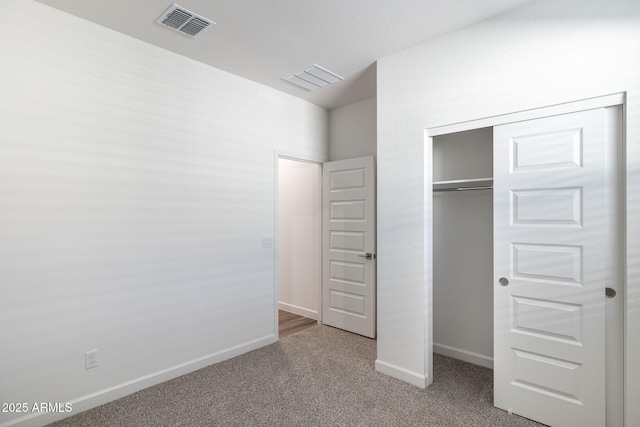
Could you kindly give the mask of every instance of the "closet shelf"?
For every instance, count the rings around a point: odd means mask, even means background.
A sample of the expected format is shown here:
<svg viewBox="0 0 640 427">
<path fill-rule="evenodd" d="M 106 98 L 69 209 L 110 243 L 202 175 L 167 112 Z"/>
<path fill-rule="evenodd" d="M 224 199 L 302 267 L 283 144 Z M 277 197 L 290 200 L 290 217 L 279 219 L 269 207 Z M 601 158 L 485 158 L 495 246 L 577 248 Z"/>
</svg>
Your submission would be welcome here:
<svg viewBox="0 0 640 427">
<path fill-rule="evenodd" d="M 474 179 L 451 180 L 443 181 L 433 181 L 433 192 L 446 191 L 457 191 L 472 190 L 491 189 L 493 186 L 493 178 L 478 178 Z"/>
</svg>

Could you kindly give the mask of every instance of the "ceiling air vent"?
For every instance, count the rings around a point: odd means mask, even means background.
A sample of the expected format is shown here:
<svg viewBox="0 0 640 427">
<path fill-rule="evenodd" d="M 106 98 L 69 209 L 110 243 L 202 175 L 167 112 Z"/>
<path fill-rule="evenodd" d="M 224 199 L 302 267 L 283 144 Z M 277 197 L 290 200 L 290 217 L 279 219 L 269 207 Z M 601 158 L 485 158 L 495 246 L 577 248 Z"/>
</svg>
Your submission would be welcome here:
<svg viewBox="0 0 640 427">
<path fill-rule="evenodd" d="M 156 22 L 194 38 L 199 34 L 210 26 L 216 23 L 196 14 L 176 4 L 172 4 L 161 16 Z"/>
<path fill-rule="evenodd" d="M 311 91 L 321 88 L 345 79 L 342 77 L 315 64 L 302 71 L 282 79 Z"/>
</svg>

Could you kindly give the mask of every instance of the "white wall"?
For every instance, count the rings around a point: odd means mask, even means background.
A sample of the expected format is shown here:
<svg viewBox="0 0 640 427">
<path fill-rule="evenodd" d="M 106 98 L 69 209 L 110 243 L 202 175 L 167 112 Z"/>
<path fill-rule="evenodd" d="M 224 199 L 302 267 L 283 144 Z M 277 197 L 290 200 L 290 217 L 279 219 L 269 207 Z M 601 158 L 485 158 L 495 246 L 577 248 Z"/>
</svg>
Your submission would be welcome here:
<svg viewBox="0 0 640 427">
<path fill-rule="evenodd" d="M 425 311 L 430 272 L 425 268 L 431 256 L 426 244 L 432 237 L 424 225 L 431 212 L 430 191 L 423 186 L 426 165 L 431 162 L 430 153 L 425 152 L 424 129 L 619 92 L 627 92 L 627 145 L 626 149 L 627 185 L 627 360 L 627 426 L 640 425 L 640 388 L 640 304 L 640 81 L 640 2 L 633 0 L 541 0 L 507 14 L 461 30 L 382 59 L 378 63 L 378 364 L 387 372 L 416 384 L 424 384 L 429 350 L 426 337 L 431 333 L 430 313 Z"/>
<path fill-rule="evenodd" d="M 330 120 L 329 129 L 329 155 L 331 161 L 362 157 L 376 155 L 376 143 L 377 139 L 376 118 L 376 98 L 371 98 L 366 100 L 333 109 L 329 113 Z"/>
<path fill-rule="evenodd" d="M 0 363 L 0 402 L 72 402 L 74 413 L 141 388 L 275 341 L 276 322 L 273 249 L 261 249 L 261 235 L 274 233 L 274 150 L 283 150 L 323 159 L 328 157 L 328 112 L 299 99 L 176 55 L 32 1 L 5 0 L 0 18 L 0 130 Z M 99 349 L 99 368 L 84 369 L 84 351 Z M 70 414 L 48 414 L 23 425 L 39 425 Z M 25 415 L 0 412 L 0 425 L 9 425 Z"/>
<path fill-rule="evenodd" d="M 322 271 L 322 169 L 320 164 L 281 158 L 278 161 L 278 194 L 277 199 L 278 221 L 278 291 L 279 309 L 320 321 L 320 295 Z"/>
</svg>

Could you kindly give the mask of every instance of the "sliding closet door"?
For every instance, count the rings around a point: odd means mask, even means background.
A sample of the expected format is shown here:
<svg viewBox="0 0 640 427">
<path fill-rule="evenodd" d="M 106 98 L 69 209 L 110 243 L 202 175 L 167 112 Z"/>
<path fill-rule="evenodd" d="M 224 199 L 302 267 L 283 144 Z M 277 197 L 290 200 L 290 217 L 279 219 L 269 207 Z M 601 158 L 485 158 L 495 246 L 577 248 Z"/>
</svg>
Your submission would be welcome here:
<svg viewBox="0 0 640 427">
<path fill-rule="evenodd" d="M 495 406 L 552 426 L 605 426 L 605 250 L 604 231 L 606 226 L 604 213 L 605 131 L 604 108 L 494 127 L 494 392 Z"/>
</svg>

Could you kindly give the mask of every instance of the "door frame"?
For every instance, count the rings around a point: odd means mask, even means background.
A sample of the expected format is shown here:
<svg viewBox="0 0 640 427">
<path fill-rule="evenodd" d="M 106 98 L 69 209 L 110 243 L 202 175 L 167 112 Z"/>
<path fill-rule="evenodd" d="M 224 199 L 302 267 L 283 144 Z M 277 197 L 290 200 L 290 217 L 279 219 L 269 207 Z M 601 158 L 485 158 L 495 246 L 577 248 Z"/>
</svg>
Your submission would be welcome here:
<svg viewBox="0 0 640 427">
<path fill-rule="evenodd" d="M 623 377 L 626 377 L 630 361 L 627 354 L 629 336 L 627 332 L 629 315 L 628 278 L 629 267 L 627 261 L 627 198 L 626 193 L 628 173 L 627 174 L 626 135 L 627 119 L 626 92 L 622 92 L 566 103 L 457 123 L 425 129 L 424 134 L 424 181 L 425 203 L 431 196 L 433 182 L 431 160 L 431 154 L 433 146 L 433 138 L 437 136 L 529 120 L 599 108 L 621 106 L 622 110 L 621 151 L 620 166 L 624 169 L 621 174 L 622 196 L 622 214 L 624 218 L 622 226 L 622 242 L 621 253 L 623 268 L 621 273 L 623 294 L 623 356 L 624 360 Z M 425 383 L 426 387 L 433 383 L 433 265 L 432 259 L 433 249 L 433 242 L 429 231 L 433 226 L 433 215 L 429 206 L 425 206 L 423 219 L 425 228 L 424 244 L 425 288 Z M 628 383 L 623 385 L 625 419 L 629 409 L 628 394 Z"/>
<path fill-rule="evenodd" d="M 278 221 L 279 207 L 278 198 L 279 194 L 278 190 L 279 186 L 279 159 L 284 159 L 306 163 L 310 163 L 319 165 L 322 171 L 324 162 L 327 162 L 323 158 L 282 151 L 278 150 L 274 150 L 274 182 L 273 195 L 274 199 L 273 228 L 274 232 L 273 241 L 274 277 L 274 334 L 277 340 L 279 340 L 279 322 L 278 318 L 279 304 L 279 238 L 278 240 L 279 232 Z M 320 268 L 320 286 L 317 291 L 318 295 L 318 322 L 322 324 L 322 268 Z M 320 250 L 320 257 L 319 262 L 322 266 L 322 250 Z M 320 195 L 322 199 L 322 180 L 320 183 L 321 188 Z M 320 213 L 322 219 L 322 209 Z"/>
</svg>

